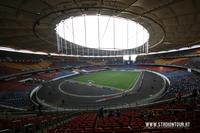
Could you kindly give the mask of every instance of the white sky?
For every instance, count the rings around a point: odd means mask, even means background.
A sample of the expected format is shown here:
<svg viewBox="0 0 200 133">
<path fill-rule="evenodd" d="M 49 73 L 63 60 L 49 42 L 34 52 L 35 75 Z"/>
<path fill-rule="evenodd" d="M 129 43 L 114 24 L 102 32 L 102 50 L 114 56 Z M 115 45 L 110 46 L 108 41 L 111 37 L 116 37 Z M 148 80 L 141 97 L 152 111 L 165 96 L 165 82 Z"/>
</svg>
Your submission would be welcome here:
<svg viewBox="0 0 200 133">
<path fill-rule="evenodd" d="M 61 21 L 58 25 L 56 29 L 58 34 L 63 38 L 64 38 L 69 41 L 77 44 L 82 46 L 86 46 L 92 48 L 99 48 L 99 42 L 100 44 L 100 48 L 103 49 L 125 49 L 134 48 L 142 45 L 148 40 L 149 36 L 149 34 L 145 28 L 139 24 L 133 21 L 128 20 L 123 18 L 106 16 L 78 16 L 79 17 L 72 17 L 63 21 Z M 98 17 L 99 17 L 99 34 L 98 31 Z M 73 36 L 74 33 L 74 38 Z"/>
</svg>

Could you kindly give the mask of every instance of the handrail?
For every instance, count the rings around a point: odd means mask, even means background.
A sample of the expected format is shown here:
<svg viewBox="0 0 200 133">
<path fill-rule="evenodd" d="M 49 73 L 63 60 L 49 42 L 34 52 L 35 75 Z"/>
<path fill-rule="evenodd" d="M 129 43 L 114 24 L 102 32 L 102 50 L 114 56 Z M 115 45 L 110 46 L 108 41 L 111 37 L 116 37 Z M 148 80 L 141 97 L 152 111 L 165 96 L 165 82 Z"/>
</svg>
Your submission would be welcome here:
<svg viewBox="0 0 200 133">
<path fill-rule="evenodd" d="M 0 107 L 10 109 L 22 111 L 27 111 L 27 109 L 21 108 L 16 107 L 2 104 L 0 104 Z"/>
</svg>

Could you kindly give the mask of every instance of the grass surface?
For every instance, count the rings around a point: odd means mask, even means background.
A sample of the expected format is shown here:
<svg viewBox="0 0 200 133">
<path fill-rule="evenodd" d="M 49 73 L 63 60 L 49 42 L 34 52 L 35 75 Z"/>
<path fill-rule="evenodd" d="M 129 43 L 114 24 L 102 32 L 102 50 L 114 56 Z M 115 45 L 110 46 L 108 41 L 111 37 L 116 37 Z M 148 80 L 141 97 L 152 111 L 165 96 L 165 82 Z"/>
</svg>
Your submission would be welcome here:
<svg viewBox="0 0 200 133">
<path fill-rule="evenodd" d="M 131 88 L 137 80 L 140 74 L 140 72 L 130 71 L 102 71 L 100 72 L 92 73 L 78 76 L 73 78 L 73 80 L 75 80 L 79 82 L 87 83 L 92 82 L 94 84 L 102 86 L 106 86 L 121 89 L 126 90 Z"/>
</svg>

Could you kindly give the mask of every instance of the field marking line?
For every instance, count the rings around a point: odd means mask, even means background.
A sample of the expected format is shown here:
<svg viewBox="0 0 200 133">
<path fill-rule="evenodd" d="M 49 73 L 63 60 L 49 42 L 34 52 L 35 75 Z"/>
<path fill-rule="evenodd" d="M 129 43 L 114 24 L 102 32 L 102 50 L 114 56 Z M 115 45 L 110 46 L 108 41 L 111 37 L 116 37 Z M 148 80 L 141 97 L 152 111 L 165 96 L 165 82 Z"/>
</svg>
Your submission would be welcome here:
<svg viewBox="0 0 200 133">
<path fill-rule="evenodd" d="M 142 73 L 143 72 L 137 72 L 138 76 L 137 74 L 137 77 L 134 82 L 132 80 L 132 82 L 129 86 L 127 90 L 132 89 L 130 88 L 134 88 L 140 77 Z"/>
<path fill-rule="evenodd" d="M 97 98 L 108 97 L 112 96 L 119 95 L 124 92 L 117 93 L 106 95 L 95 96 L 87 95 L 81 95 L 69 93 L 63 90 L 61 87 L 64 83 L 68 81 L 69 80 L 64 80 L 66 81 L 61 82 L 58 87 L 59 91 L 62 93 L 70 96 L 79 97 L 92 98 L 90 97 Z"/>
</svg>

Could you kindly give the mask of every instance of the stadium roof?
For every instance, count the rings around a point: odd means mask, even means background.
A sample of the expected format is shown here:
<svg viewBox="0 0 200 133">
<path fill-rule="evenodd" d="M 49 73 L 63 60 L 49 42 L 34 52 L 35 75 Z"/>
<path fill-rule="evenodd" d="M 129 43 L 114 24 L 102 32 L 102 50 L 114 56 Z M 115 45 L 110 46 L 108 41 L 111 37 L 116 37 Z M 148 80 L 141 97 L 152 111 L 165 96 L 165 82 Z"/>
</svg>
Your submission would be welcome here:
<svg viewBox="0 0 200 133">
<path fill-rule="evenodd" d="M 132 19 L 142 25 L 149 31 L 150 35 L 149 43 L 151 52 L 156 51 L 173 49 L 187 46 L 191 46 L 199 42 L 200 42 L 200 0 L 13 0 L 2 0 L 0 3 L 0 46 L 37 51 L 52 52 L 56 52 L 56 40 L 55 29 L 56 25 L 62 20 L 73 16 L 77 16 L 85 14 L 95 15 L 96 14 L 116 16 Z"/>
</svg>

